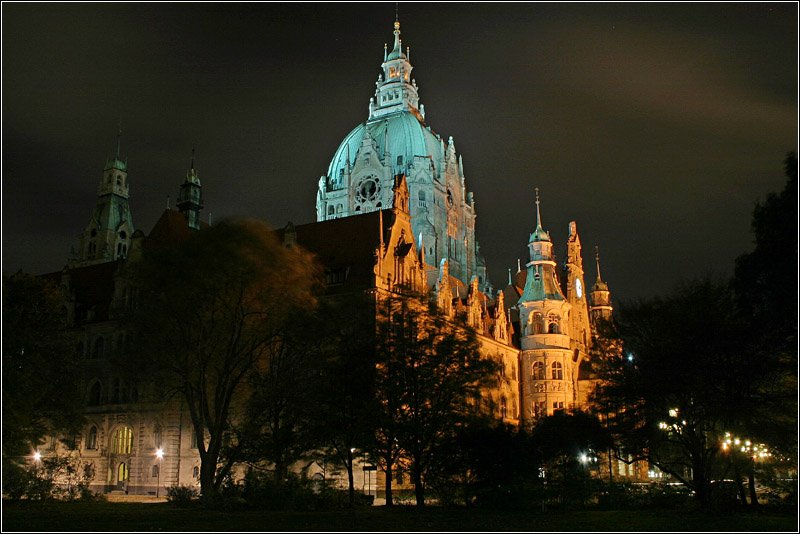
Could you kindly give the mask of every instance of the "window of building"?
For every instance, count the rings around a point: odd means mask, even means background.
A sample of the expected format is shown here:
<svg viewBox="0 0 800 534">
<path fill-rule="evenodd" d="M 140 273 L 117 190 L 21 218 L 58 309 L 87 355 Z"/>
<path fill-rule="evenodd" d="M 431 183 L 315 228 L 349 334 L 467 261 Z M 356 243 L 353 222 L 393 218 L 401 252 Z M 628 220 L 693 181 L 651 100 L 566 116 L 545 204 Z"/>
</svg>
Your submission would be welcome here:
<svg viewBox="0 0 800 534">
<path fill-rule="evenodd" d="M 89 430 L 87 435 L 86 444 L 85 448 L 89 450 L 93 450 L 97 449 L 97 436 L 98 432 L 96 426 L 92 426 Z"/>
<path fill-rule="evenodd" d="M 118 467 L 117 472 L 117 482 L 124 482 L 128 480 L 129 476 L 128 466 L 125 462 L 121 462 Z"/>
<path fill-rule="evenodd" d="M 159 476 L 159 465 L 153 465 L 151 471 L 151 475 L 154 479 L 155 478 Z"/>
<path fill-rule="evenodd" d="M 162 430 L 161 426 L 157 424 L 154 429 L 154 445 L 157 449 L 162 447 Z"/>
<path fill-rule="evenodd" d="M 193 450 L 198 448 L 197 435 L 194 429 L 191 429 L 191 435 L 190 446 Z"/>
<path fill-rule="evenodd" d="M 563 368 L 561 362 L 553 362 L 551 367 L 552 373 L 552 380 L 563 380 Z"/>
<path fill-rule="evenodd" d="M 532 379 L 537 380 L 545 380 L 545 367 L 543 362 L 538 361 L 533 363 L 532 368 Z"/>
<path fill-rule="evenodd" d="M 507 411 L 507 401 L 505 396 L 502 396 L 500 400 L 500 413 L 501 417 L 505 419 L 508 416 Z"/>
<path fill-rule="evenodd" d="M 193 478 L 198 479 L 200 478 L 200 470 L 199 466 L 194 466 L 192 470 L 192 474 Z"/>
<path fill-rule="evenodd" d="M 564 409 L 564 402 L 562 401 L 556 401 L 558 402 L 553 402 L 553 409 L 554 413 L 557 411 L 563 411 Z"/>
<path fill-rule="evenodd" d="M 117 403 L 121 402 L 121 381 L 119 378 L 115 378 L 113 382 L 113 389 L 112 402 Z"/>
<path fill-rule="evenodd" d="M 94 406 L 100 405 L 101 401 L 101 394 L 102 390 L 100 382 L 96 381 L 91 387 L 89 395 L 88 404 Z"/>
<path fill-rule="evenodd" d="M 397 157 L 397 165 L 399 166 L 403 164 L 403 157 L 404 156 L 400 155 L 398 156 Z"/>
<path fill-rule="evenodd" d="M 115 454 L 131 454 L 132 448 L 132 429 L 126 425 L 117 429 L 112 436 L 111 448 L 111 452 Z"/>
<path fill-rule="evenodd" d="M 418 195 L 418 205 L 421 207 L 426 207 L 427 205 L 427 200 L 426 195 L 424 190 L 419 190 Z"/>
<path fill-rule="evenodd" d="M 543 401 L 533 401 L 532 404 L 531 409 L 533 417 L 536 418 L 541 417 L 546 415 L 546 403 Z"/>
<path fill-rule="evenodd" d="M 400 485 L 404 484 L 404 475 L 402 471 L 398 471 L 396 474 L 395 478 L 398 485 Z"/>
<path fill-rule="evenodd" d="M 548 333 L 553 333 L 557 334 L 560 333 L 559 320 L 561 319 L 556 315 L 551 313 L 548 317 Z"/>
</svg>

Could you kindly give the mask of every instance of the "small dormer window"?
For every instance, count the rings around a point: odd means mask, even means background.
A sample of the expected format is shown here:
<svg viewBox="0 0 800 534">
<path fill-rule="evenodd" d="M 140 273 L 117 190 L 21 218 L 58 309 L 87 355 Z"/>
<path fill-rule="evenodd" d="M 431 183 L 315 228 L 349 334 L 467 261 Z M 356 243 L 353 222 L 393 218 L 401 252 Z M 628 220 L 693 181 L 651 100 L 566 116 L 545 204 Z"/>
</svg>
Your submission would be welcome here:
<svg viewBox="0 0 800 534">
<path fill-rule="evenodd" d="M 117 186 L 121 186 L 122 184 L 122 180 L 121 175 L 117 175 L 116 180 L 116 184 Z"/>
</svg>

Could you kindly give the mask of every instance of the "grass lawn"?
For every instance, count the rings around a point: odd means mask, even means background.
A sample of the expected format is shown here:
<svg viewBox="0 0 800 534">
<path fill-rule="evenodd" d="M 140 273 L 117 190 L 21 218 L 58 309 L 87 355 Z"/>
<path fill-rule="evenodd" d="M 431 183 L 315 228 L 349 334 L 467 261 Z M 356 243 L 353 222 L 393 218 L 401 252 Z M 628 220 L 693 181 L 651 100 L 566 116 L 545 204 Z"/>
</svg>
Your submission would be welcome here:
<svg viewBox="0 0 800 534">
<path fill-rule="evenodd" d="M 400 507 L 390 510 L 379 507 L 349 511 L 313 512 L 231 511 L 210 511 L 198 509 L 177 509 L 166 503 L 24 503 L 12 504 L 3 502 L 2 531 L 9 531 L 404 531 L 778 531 L 797 532 L 797 517 L 752 513 L 717 515 L 672 511 L 558 511 L 544 514 L 539 511 L 519 511 L 507 512 L 469 509 L 440 509 L 431 507 L 421 513 L 409 507 Z"/>
</svg>

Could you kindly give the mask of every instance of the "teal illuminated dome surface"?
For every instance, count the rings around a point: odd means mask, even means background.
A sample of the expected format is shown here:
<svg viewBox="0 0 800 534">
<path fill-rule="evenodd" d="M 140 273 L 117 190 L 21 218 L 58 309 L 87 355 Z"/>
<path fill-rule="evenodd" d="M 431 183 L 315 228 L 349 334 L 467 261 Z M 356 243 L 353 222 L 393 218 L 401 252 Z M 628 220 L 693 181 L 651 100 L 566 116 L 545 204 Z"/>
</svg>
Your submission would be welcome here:
<svg viewBox="0 0 800 534">
<path fill-rule="evenodd" d="M 380 118 L 359 124 L 346 136 L 336 151 L 329 166 L 327 176 L 332 177 L 341 176 L 347 168 L 347 160 L 349 155 L 350 169 L 354 166 L 357 154 L 367 131 L 375 144 L 379 153 L 384 154 L 388 152 L 397 171 L 401 171 L 411 164 L 418 164 L 417 160 L 424 158 L 431 162 L 437 162 L 445 159 L 441 140 L 427 127 L 422 124 L 413 112 L 401 110 Z"/>
</svg>

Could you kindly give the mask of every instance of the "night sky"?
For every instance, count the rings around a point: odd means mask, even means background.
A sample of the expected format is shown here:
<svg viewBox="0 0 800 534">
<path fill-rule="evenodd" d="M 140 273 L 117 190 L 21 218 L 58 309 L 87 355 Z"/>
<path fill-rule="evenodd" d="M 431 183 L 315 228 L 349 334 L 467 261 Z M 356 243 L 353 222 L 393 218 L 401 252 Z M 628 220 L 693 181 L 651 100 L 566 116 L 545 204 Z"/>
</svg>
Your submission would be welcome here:
<svg viewBox="0 0 800 534">
<path fill-rule="evenodd" d="M 508 269 L 527 256 L 526 241 L 535 224 L 534 187 L 540 187 L 543 224 L 555 241 L 558 262 L 564 261 L 568 222 L 575 219 L 582 239 L 588 286 L 594 282 L 594 245 L 600 246 L 603 276 L 617 300 L 664 294 L 680 280 L 708 273 L 731 274 L 735 257 L 752 249 L 751 214 L 756 202 L 784 186 L 783 158 L 797 146 L 797 8 L 795 4 L 399 4 L 403 44 L 408 46 L 428 124 L 445 138 L 452 135 L 464 161 L 467 189 L 475 192 L 478 237 L 494 285 L 504 285 Z M 122 156 L 128 158 L 133 224 L 148 233 L 186 175 L 193 145 L 206 206 L 202 217 L 253 216 L 277 226 L 314 222 L 316 185 L 343 137 L 366 117 L 386 42 L 391 46 L 395 4 L 2 4 L 3 49 L 2 262 L 5 275 L 20 269 L 37 273 L 60 270 L 91 214 L 104 164 L 115 148 L 118 124 L 122 123 Z"/>
</svg>

